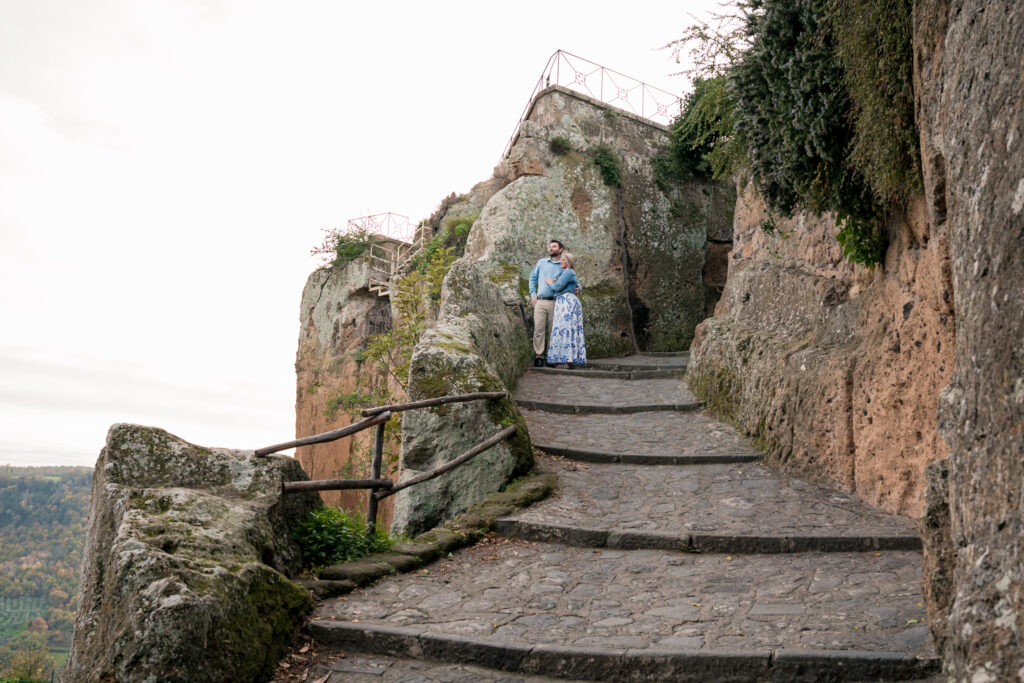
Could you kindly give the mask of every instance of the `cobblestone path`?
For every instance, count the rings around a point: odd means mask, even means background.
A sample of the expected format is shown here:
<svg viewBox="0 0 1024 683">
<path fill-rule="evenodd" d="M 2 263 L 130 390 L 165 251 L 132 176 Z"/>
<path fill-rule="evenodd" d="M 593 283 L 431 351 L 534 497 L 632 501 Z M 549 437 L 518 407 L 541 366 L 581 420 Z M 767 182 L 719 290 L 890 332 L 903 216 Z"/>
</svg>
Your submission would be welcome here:
<svg viewBox="0 0 1024 683">
<path fill-rule="evenodd" d="M 691 392 L 677 379 L 628 379 L 585 372 L 527 372 L 516 400 L 550 404 L 550 410 L 523 410 L 543 468 L 558 475 L 558 489 L 551 498 L 499 521 L 498 536 L 416 572 L 395 577 L 319 605 L 309 629 L 319 644 L 381 670 L 378 680 L 521 680 L 532 674 L 566 679 L 655 681 L 924 680 L 939 670 L 922 607 L 920 542 L 914 523 L 865 504 L 852 496 L 786 477 L 756 462 L 754 446 L 727 425 L 694 408 Z M 686 355 L 644 355 L 602 363 L 617 373 L 685 368 Z M 658 409 L 611 415 L 609 409 L 651 405 Z M 321 666 L 330 683 L 350 679 Z"/>
</svg>

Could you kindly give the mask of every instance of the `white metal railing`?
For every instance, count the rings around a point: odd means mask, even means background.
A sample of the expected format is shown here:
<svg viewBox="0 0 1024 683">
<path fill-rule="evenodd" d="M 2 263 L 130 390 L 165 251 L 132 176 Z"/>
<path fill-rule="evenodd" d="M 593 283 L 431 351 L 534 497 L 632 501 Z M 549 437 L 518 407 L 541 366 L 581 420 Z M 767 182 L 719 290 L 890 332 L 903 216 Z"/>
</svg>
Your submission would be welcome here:
<svg viewBox="0 0 1024 683">
<path fill-rule="evenodd" d="M 507 157 L 518 136 L 521 125 L 526 118 L 537 94 L 551 86 L 556 85 L 570 89 L 654 122 L 669 125 L 678 117 L 682 106 L 682 98 L 676 95 L 562 50 L 557 50 L 548 60 L 502 154 L 503 159 Z"/>
</svg>

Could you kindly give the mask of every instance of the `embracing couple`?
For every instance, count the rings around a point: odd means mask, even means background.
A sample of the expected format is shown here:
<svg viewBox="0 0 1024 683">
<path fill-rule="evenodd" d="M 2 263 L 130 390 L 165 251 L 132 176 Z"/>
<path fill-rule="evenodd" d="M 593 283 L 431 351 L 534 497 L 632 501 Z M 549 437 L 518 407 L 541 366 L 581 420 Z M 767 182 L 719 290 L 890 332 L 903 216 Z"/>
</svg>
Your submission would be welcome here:
<svg viewBox="0 0 1024 683">
<path fill-rule="evenodd" d="M 579 299 L 580 283 L 574 270 L 575 260 L 560 240 L 552 240 L 549 244 L 549 256 L 538 261 L 531 273 L 529 281 L 530 294 L 534 312 L 534 329 L 533 344 L 535 355 L 534 365 L 542 368 L 545 364 L 556 367 L 569 368 L 586 365 L 586 355 L 582 317 L 582 307 Z"/>
</svg>

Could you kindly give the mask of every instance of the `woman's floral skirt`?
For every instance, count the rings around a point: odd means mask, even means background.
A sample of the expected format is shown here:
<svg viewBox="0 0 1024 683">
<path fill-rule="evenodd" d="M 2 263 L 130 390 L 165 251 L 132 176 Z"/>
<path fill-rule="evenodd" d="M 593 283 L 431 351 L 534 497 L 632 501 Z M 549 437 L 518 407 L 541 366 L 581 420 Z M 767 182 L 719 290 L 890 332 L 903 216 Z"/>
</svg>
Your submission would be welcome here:
<svg viewBox="0 0 1024 683">
<path fill-rule="evenodd" d="M 579 298 L 573 293 L 569 292 L 558 296 L 555 303 L 551 336 L 549 343 L 547 360 L 548 364 L 560 364 L 571 363 L 575 365 L 586 365 L 586 353 L 583 326 L 582 308 Z"/>
</svg>

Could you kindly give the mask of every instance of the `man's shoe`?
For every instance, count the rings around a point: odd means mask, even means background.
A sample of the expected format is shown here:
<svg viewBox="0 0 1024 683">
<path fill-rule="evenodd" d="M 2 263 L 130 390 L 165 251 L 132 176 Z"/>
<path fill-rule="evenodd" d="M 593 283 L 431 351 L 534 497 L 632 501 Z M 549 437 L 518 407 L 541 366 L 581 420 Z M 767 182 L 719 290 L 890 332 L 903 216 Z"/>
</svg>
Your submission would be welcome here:
<svg viewBox="0 0 1024 683">
<path fill-rule="evenodd" d="M 541 357 L 536 357 L 534 362 L 534 366 L 537 367 L 544 367 L 545 365 L 545 360 Z"/>
</svg>

